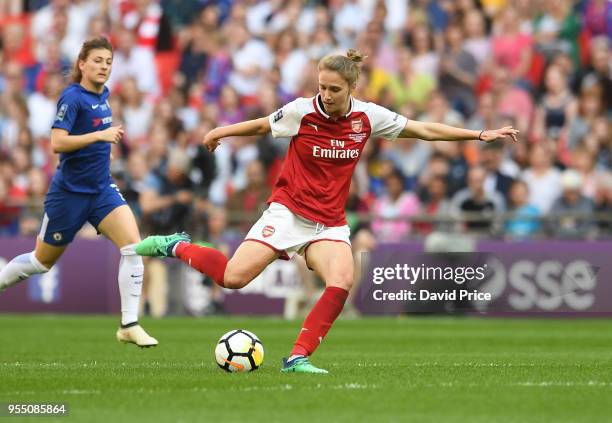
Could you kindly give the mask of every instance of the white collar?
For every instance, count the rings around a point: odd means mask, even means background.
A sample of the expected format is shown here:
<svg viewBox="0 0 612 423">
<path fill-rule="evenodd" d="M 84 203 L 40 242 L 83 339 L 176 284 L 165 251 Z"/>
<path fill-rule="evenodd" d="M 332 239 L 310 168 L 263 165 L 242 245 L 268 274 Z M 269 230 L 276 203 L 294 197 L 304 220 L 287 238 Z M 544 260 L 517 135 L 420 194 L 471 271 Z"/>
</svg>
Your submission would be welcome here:
<svg viewBox="0 0 612 423">
<path fill-rule="evenodd" d="M 319 93 L 316 97 L 315 100 L 315 105 L 317 109 L 325 118 L 330 119 L 331 117 L 327 114 L 325 112 L 322 106 L 322 101 Z M 353 111 L 354 103 L 352 96 L 351 95 L 349 99 L 350 103 L 350 107 L 348 112 L 345 115 L 341 116 L 346 118 L 346 117 L 350 116 Z"/>
</svg>

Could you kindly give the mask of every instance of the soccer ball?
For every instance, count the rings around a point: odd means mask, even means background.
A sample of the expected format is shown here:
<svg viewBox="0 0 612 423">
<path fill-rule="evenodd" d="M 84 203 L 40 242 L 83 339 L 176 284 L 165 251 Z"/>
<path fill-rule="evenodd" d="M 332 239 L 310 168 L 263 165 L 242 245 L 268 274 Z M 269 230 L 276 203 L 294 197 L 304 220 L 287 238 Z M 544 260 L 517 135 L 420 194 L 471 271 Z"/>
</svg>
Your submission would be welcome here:
<svg viewBox="0 0 612 423">
<path fill-rule="evenodd" d="M 229 372 L 244 372 L 253 371 L 259 368 L 263 362 L 264 354 L 264 350 L 263 345 L 256 335 L 251 332 L 244 330 L 233 330 L 224 334 L 219 340 L 215 349 L 215 356 L 217 364 L 223 369 Z"/>
</svg>

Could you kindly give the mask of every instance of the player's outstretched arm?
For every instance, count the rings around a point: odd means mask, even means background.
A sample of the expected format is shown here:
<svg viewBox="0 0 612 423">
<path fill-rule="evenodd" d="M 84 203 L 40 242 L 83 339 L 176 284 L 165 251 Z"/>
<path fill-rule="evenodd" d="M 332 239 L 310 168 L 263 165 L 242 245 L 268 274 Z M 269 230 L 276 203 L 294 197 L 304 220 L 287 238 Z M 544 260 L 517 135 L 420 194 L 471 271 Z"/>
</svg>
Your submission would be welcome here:
<svg viewBox="0 0 612 423">
<path fill-rule="evenodd" d="M 509 136 L 516 143 L 518 131 L 511 126 L 507 126 L 499 129 L 478 131 L 455 127 L 439 123 L 431 123 L 408 120 L 404 128 L 398 136 L 400 138 L 417 138 L 429 141 L 455 141 L 478 140 L 486 142 L 492 142 Z"/>
<path fill-rule="evenodd" d="M 51 144 L 52 148 L 55 153 L 65 153 L 75 151 L 83 148 L 91 144 L 99 141 L 115 143 L 119 142 L 124 132 L 121 125 L 117 126 L 111 127 L 101 131 L 97 131 L 81 135 L 69 135 L 67 130 L 56 128 L 51 129 Z"/>
<path fill-rule="evenodd" d="M 262 135 L 269 133 L 271 130 L 270 124 L 267 117 L 256 119 L 216 128 L 210 131 L 205 137 L 203 141 L 203 145 L 206 146 L 209 151 L 213 152 L 218 146 L 221 139 L 226 137 L 239 136 Z"/>
</svg>

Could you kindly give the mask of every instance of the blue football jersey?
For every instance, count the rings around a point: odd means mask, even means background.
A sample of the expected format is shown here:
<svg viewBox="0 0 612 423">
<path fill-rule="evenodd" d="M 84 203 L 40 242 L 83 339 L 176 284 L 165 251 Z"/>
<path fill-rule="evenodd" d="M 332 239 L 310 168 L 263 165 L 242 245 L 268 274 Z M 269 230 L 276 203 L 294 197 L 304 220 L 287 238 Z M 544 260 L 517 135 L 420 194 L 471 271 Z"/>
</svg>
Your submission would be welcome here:
<svg viewBox="0 0 612 423">
<path fill-rule="evenodd" d="M 60 154 L 60 162 L 51 185 L 68 191 L 80 193 L 99 193 L 112 182 L 110 174 L 110 154 L 111 144 L 103 141 L 98 141 L 79 150 Z M 110 128 L 112 122 L 112 112 L 108 101 L 109 91 L 106 86 L 101 94 L 89 91 L 77 83 L 73 83 L 63 91 L 57 105 L 57 114 L 52 127 L 67 130 L 69 135 L 81 135 Z"/>
</svg>

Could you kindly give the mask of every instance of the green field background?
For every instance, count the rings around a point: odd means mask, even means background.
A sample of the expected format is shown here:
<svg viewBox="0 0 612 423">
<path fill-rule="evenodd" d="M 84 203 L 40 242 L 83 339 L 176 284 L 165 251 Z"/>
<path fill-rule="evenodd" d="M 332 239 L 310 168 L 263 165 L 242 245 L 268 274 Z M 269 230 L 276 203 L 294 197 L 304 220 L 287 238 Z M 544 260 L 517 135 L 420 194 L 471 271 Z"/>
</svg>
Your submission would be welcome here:
<svg viewBox="0 0 612 423">
<path fill-rule="evenodd" d="M 142 321 L 144 327 L 161 342 L 159 348 L 142 350 L 132 345 L 121 345 L 115 341 L 116 319 L 104 316 L 36 316 L 0 315 L 0 403 L 67 403 L 69 415 L 55 418 L 6 419 L 10 421 L 155 422 L 466 422 L 612 422 L 612 319 L 500 319 L 413 317 L 339 320 L 312 359 L 313 363 L 330 371 L 329 375 L 279 374 L 280 360 L 289 351 L 302 322 L 251 318 L 171 318 Z M 266 350 L 263 368 L 248 374 L 226 374 L 215 365 L 213 353 L 217 338 L 230 329 L 250 329 L 260 337 Z"/>
</svg>

